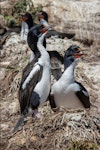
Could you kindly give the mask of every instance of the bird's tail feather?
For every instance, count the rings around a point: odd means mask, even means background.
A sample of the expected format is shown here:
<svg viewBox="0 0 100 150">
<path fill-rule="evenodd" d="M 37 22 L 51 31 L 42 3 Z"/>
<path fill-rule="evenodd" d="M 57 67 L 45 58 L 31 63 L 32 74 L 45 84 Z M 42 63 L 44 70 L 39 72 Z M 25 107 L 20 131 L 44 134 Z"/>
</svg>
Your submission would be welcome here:
<svg viewBox="0 0 100 150">
<path fill-rule="evenodd" d="M 13 134 L 15 131 L 16 133 L 18 129 L 24 122 L 24 117 L 26 116 L 22 115 L 18 120 L 13 130 Z"/>
</svg>

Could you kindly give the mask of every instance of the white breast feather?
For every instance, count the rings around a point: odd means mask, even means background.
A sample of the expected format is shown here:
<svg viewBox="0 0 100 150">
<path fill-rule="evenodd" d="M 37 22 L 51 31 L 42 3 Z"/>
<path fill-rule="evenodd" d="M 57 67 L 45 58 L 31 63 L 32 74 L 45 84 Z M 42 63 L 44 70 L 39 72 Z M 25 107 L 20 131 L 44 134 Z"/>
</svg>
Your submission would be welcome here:
<svg viewBox="0 0 100 150">
<path fill-rule="evenodd" d="M 22 89 L 25 89 L 27 84 L 29 83 L 35 73 L 40 70 L 40 66 L 39 65 L 35 65 L 37 66 L 33 67 L 32 71 L 31 71 L 26 79 L 22 85 Z"/>
<path fill-rule="evenodd" d="M 31 51 L 30 59 L 30 63 L 35 57 L 35 55 L 33 51 Z"/>
<path fill-rule="evenodd" d="M 43 72 L 41 80 L 39 81 L 34 90 L 34 91 L 38 93 L 41 99 L 41 103 L 46 100 L 50 91 L 50 66 L 49 68 L 46 66 L 43 67 Z"/>
</svg>

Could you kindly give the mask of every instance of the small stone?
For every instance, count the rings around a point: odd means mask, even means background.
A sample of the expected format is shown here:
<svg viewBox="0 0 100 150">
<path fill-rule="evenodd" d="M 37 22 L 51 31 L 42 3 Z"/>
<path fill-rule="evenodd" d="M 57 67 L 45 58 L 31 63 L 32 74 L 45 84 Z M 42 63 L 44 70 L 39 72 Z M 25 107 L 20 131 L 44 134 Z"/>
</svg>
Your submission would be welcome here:
<svg viewBox="0 0 100 150">
<path fill-rule="evenodd" d="M 80 121 L 82 117 L 82 114 L 74 113 L 72 114 L 66 114 L 66 118 L 74 121 Z"/>
<path fill-rule="evenodd" d="M 2 130 L 7 130 L 9 127 L 9 125 L 7 124 L 1 124 L 0 126 Z"/>
</svg>

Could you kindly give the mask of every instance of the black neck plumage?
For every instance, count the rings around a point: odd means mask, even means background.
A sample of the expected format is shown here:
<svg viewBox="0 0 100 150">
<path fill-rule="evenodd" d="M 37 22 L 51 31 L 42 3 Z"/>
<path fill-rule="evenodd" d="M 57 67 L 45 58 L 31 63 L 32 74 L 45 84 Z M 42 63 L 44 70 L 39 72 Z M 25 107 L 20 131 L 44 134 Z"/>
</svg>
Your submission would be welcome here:
<svg viewBox="0 0 100 150">
<path fill-rule="evenodd" d="M 65 70 L 75 61 L 74 57 L 71 56 L 67 57 L 65 55 L 64 60 L 64 70 Z"/>
</svg>

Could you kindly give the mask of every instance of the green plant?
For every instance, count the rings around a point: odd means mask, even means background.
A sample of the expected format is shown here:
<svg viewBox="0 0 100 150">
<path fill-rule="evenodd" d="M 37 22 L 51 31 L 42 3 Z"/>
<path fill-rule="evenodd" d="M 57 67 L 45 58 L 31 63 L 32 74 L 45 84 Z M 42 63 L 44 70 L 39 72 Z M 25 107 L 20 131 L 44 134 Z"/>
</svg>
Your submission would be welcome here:
<svg viewBox="0 0 100 150">
<path fill-rule="evenodd" d="M 22 0 L 18 2 L 14 4 L 14 5 L 12 9 L 12 15 L 8 16 L 9 15 L 4 16 L 6 21 L 6 24 L 8 27 L 21 26 L 20 14 L 26 12 L 27 8 L 27 5 L 30 3 L 25 1 L 27 0 Z M 35 8 L 34 5 L 32 5 L 29 7 L 29 11 L 31 14 L 35 23 L 38 23 L 37 16 L 37 12 L 42 10 L 43 9 L 42 5 L 39 5 L 39 6 Z"/>
<path fill-rule="evenodd" d="M 42 5 L 39 5 L 39 6 L 35 8 L 34 6 L 29 8 L 31 9 L 29 10 L 32 15 L 33 19 L 35 20 L 33 21 L 37 23 L 38 22 L 37 17 L 37 12 L 41 11 L 43 9 Z"/>
<path fill-rule="evenodd" d="M 27 5 L 26 0 L 22 0 L 18 2 L 14 5 L 12 12 L 12 14 L 17 13 L 17 14 L 22 13 L 26 11 Z"/>
<path fill-rule="evenodd" d="M 6 21 L 6 25 L 9 27 L 14 27 L 16 24 L 16 22 L 13 16 L 4 16 L 4 17 Z"/>
</svg>

